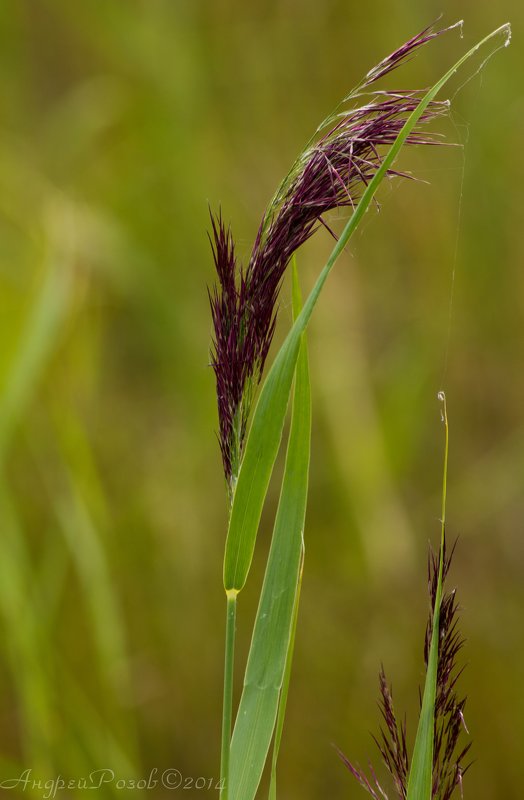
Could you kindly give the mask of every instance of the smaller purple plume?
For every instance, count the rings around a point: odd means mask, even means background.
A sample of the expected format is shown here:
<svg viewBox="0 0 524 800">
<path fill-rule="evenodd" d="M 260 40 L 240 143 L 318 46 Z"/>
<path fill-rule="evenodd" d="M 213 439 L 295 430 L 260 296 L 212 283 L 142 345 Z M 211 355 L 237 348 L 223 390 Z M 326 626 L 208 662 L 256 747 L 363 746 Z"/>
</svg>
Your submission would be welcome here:
<svg viewBox="0 0 524 800">
<path fill-rule="evenodd" d="M 379 674 L 380 697 L 379 706 L 385 727 L 381 727 L 379 737 L 372 737 L 380 752 L 383 762 L 392 778 L 395 788 L 396 796 L 405 800 L 407 793 L 407 785 L 409 770 L 409 760 L 406 742 L 406 719 L 401 724 L 397 720 L 393 703 L 392 688 L 388 685 L 383 666 Z M 388 800 L 388 796 L 379 781 L 372 764 L 368 762 L 369 778 L 357 763 L 353 765 L 341 751 L 337 749 L 340 758 L 356 780 L 375 800 Z"/>
<path fill-rule="evenodd" d="M 471 742 L 460 749 L 458 745 L 461 732 L 467 730 L 464 717 L 465 698 L 458 698 L 456 684 L 464 668 L 457 670 L 456 659 L 465 642 L 458 628 L 458 608 L 455 589 L 443 595 L 441 604 L 439 630 L 439 646 L 435 711 L 433 776 L 433 798 L 440 800 L 449 800 L 457 788 L 462 792 L 462 779 L 470 764 L 465 765 L 464 760 L 471 747 Z M 440 557 L 430 551 L 428 562 L 428 584 L 431 601 L 431 619 L 428 619 L 424 649 L 424 661 L 427 668 L 432 628 L 432 617 L 435 604 Z M 446 543 L 444 539 L 442 578 L 444 582 L 450 567 L 456 543 L 448 556 L 446 549 Z"/>
<path fill-rule="evenodd" d="M 316 141 L 309 144 L 290 170 L 267 209 L 259 229 L 247 267 L 237 264 L 231 230 L 224 223 L 221 215 L 212 216 L 211 241 L 218 282 L 210 292 L 213 328 L 212 364 L 216 378 L 219 424 L 219 437 L 225 474 L 231 495 L 240 464 L 252 400 L 261 377 L 275 327 L 278 296 L 284 274 L 293 254 L 322 224 L 330 230 L 323 216 L 336 208 L 355 207 L 365 187 L 380 167 L 383 151 L 392 145 L 407 119 L 424 94 L 423 90 L 399 91 L 370 91 L 368 87 L 391 72 L 422 46 L 443 32 L 427 28 L 389 56 L 370 72 L 345 101 L 360 101 L 361 105 L 332 114 L 318 129 Z M 441 143 L 434 135 L 422 133 L 421 126 L 448 111 L 448 103 L 432 102 L 407 140 L 410 145 L 430 145 Z M 390 170 L 389 176 L 403 174 Z"/>
<path fill-rule="evenodd" d="M 450 800 L 457 789 L 462 793 L 462 779 L 471 764 L 463 763 L 472 745 L 458 746 L 461 731 L 467 731 L 463 713 L 466 700 L 457 696 L 456 685 L 463 669 L 457 669 L 457 656 L 465 643 L 458 629 L 458 609 L 455 590 L 445 593 L 441 601 L 439 631 L 439 644 L 434 725 L 434 744 L 432 800 Z M 409 769 L 409 759 L 406 743 L 406 721 L 399 723 L 396 718 L 391 691 L 382 668 L 379 675 L 380 695 L 379 705 L 385 726 L 381 728 L 379 737 L 373 737 L 386 768 L 392 779 L 396 798 L 406 800 Z M 342 761 L 361 786 L 376 800 L 389 800 L 386 792 L 381 785 L 371 764 L 368 765 L 370 777 L 356 764 L 351 763 L 344 754 L 338 751 Z M 439 557 L 430 551 L 428 562 L 428 585 L 430 600 L 430 610 L 424 644 L 424 659 L 427 670 L 439 569 Z M 443 582 L 448 574 L 454 550 L 448 556 L 444 539 L 443 562 Z"/>
</svg>

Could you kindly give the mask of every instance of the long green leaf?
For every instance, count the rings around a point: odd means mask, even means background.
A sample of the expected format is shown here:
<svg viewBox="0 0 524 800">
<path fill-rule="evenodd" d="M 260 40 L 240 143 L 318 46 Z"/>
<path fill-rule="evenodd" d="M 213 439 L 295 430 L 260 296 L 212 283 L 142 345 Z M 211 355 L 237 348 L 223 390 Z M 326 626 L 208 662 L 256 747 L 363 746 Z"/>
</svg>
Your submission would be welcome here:
<svg viewBox="0 0 524 800">
<path fill-rule="evenodd" d="M 276 782 L 276 769 L 282 735 L 289 688 L 297 624 L 303 573 L 303 568 L 305 551 L 303 546 L 302 548 L 298 582 L 293 613 L 290 639 L 287 654 L 283 682 L 280 694 L 273 746 L 273 751 L 271 767 L 271 775 L 269 793 L 269 800 L 276 800 L 277 795 Z"/>
<path fill-rule="evenodd" d="M 244 686 L 231 744 L 230 759 L 230 800 L 251 800 L 255 796 L 265 764 L 275 724 L 292 633 L 303 550 L 303 533 L 306 509 L 310 453 L 311 419 L 311 405 L 308 362 L 305 338 L 303 336 L 297 365 L 291 425 L 283 481 L 268 561 L 259 603 L 247 665 Z M 293 290 L 295 314 L 301 309 L 297 275 L 295 265 L 293 271 Z"/>
<path fill-rule="evenodd" d="M 489 40 L 502 32 L 509 38 L 510 28 L 507 23 L 484 38 L 455 63 L 452 68 L 431 87 L 408 118 L 373 178 L 366 188 L 358 204 L 343 231 L 296 321 L 277 355 L 264 383 L 255 409 L 235 490 L 226 544 L 224 563 L 224 585 L 226 590 L 240 591 L 245 584 L 251 563 L 262 509 L 273 467 L 279 447 L 302 333 L 306 328 L 326 279 L 369 206 L 382 180 L 393 164 L 399 152 L 422 115 L 430 103 L 461 66 Z"/>
<path fill-rule="evenodd" d="M 282 735 L 288 696 L 296 633 L 303 573 L 305 550 L 303 540 L 302 544 L 297 587 L 296 588 L 292 615 L 290 636 L 287 651 L 282 687 L 280 693 L 273 745 L 269 794 L 269 800 L 276 800 L 276 769 Z M 294 291 L 294 318 L 298 317 L 301 307 L 301 298 L 298 291 Z M 299 291 L 298 274 L 296 267 L 296 259 L 293 263 L 293 287 Z"/>
<path fill-rule="evenodd" d="M 433 758 L 434 742 L 434 717 L 438 664 L 438 637 L 442 591 L 442 551 L 441 551 L 438 581 L 433 619 L 432 633 L 423 698 L 408 781 L 407 800 L 431 800 L 432 792 Z"/>
</svg>

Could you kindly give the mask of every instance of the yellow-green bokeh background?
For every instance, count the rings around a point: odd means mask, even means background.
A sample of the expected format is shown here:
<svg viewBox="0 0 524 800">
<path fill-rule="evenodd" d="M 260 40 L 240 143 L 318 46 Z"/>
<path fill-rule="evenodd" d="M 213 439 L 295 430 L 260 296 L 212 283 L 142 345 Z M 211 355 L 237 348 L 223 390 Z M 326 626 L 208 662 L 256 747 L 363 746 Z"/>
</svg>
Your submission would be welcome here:
<svg viewBox="0 0 524 800">
<path fill-rule="evenodd" d="M 477 39 L 510 18 L 514 41 L 457 94 L 445 133 L 465 148 L 405 152 L 401 163 L 429 183 L 390 184 L 381 191 L 381 213 L 371 212 L 333 274 L 310 327 L 314 422 L 306 565 L 295 664 L 280 766 L 280 797 L 301 800 L 364 796 L 337 758 L 332 742 L 362 763 L 376 754 L 368 732 L 377 728 L 377 671 L 383 661 L 413 736 L 426 618 L 426 543 L 438 540 L 443 435 L 436 392 L 446 389 L 450 413 L 449 536 L 461 535 L 450 582 L 459 588 L 468 667 L 461 681 L 476 761 L 465 783 L 466 798 L 520 798 L 523 760 L 524 460 L 523 82 L 523 6 L 513 0 L 490 4 L 475 2 L 296 0 L 241 2 L 213 0 L 1 0 L 0 13 L 0 779 L 31 769 L 36 780 L 63 774 L 76 780 L 95 769 L 113 769 L 117 780 L 175 767 L 187 778 L 218 775 L 224 606 L 220 572 L 227 513 L 217 443 L 213 376 L 208 366 L 210 326 L 206 286 L 212 281 L 207 203 L 231 219 L 240 255 L 246 259 L 264 206 L 298 150 L 322 118 L 368 68 L 443 11 L 445 23 L 465 17 L 464 40 L 455 34 L 435 43 L 391 82 L 428 85 Z M 273 486 L 255 561 L 239 610 L 238 689 L 257 598 L 278 487 Z M 329 238 L 321 232 L 298 257 L 303 283 L 309 288 L 330 248 Z M 286 286 L 279 336 L 291 320 Z M 100 796 L 140 796 L 111 785 Z M 180 791 L 145 791 L 145 797 L 179 796 Z M 451 275 L 456 270 L 450 327 Z M 471 66 L 450 92 L 475 71 Z"/>
</svg>

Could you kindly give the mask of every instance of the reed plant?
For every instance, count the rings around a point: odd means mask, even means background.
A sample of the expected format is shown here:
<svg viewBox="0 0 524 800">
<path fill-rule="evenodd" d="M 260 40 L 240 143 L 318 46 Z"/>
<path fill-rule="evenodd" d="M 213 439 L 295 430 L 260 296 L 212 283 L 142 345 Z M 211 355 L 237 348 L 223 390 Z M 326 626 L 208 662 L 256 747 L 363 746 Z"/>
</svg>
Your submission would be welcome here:
<svg viewBox="0 0 524 800">
<path fill-rule="evenodd" d="M 466 759 L 472 743 L 461 745 L 461 732 L 469 733 L 464 717 L 465 698 L 458 697 L 457 682 L 463 670 L 457 668 L 457 657 L 465 642 L 458 627 L 458 606 L 455 589 L 444 593 L 444 584 L 450 568 L 456 543 L 448 554 L 446 544 L 446 505 L 449 438 L 448 419 L 445 394 L 441 391 L 438 396 L 442 404 L 442 419 L 445 431 L 444 461 L 442 491 L 441 538 L 438 554 L 430 549 L 428 560 L 429 619 L 426 626 L 423 649 L 426 672 L 424 695 L 420 695 L 420 714 L 418 730 L 412 757 L 408 753 L 406 717 L 399 723 L 394 707 L 392 691 L 382 666 L 379 675 L 380 698 L 379 705 L 384 725 L 377 737 L 373 737 L 387 771 L 392 779 L 396 798 L 400 799 L 432 797 L 436 800 L 449 800 L 458 788 L 463 796 L 463 777 L 471 765 Z M 339 751 L 341 759 L 356 780 L 374 800 L 383 800 L 388 797 L 377 776 L 375 769 L 369 763 L 369 775 Z"/>
<path fill-rule="evenodd" d="M 269 797 L 277 797 L 277 765 L 290 677 L 304 556 L 304 533 L 310 456 L 311 400 L 306 335 L 307 325 L 329 274 L 373 201 L 383 179 L 412 177 L 396 167 L 396 159 L 404 145 L 437 145 L 442 140 L 429 126 L 448 111 L 450 102 L 437 99 L 441 90 L 470 58 L 493 42 L 509 44 L 511 27 L 505 24 L 473 46 L 430 89 L 390 90 L 376 85 L 438 36 L 463 27 L 460 22 L 440 31 L 431 26 L 416 35 L 371 69 L 316 130 L 279 186 L 262 219 L 247 267 L 238 263 L 232 233 L 220 214 L 212 215 L 211 240 L 218 284 L 209 291 L 214 333 L 211 363 L 216 377 L 220 444 L 229 509 L 223 576 L 226 599 L 225 660 L 221 760 L 221 797 L 225 800 L 252 800 L 256 795 L 273 740 Z M 447 456 L 447 417 L 441 542 L 438 555 L 431 563 L 432 613 L 427 635 L 425 684 L 413 754 L 408 762 L 403 730 L 397 726 L 385 677 L 381 677 L 383 712 L 391 738 L 382 743 L 381 752 L 392 773 L 399 796 L 412 800 L 446 799 L 462 781 L 462 767 L 443 741 L 441 720 L 448 712 L 443 675 L 449 679 L 460 640 L 454 626 L 455 600 L 443 595 L 443 583 L 449 564 L 445 549 L 445 512 Z M 238 597 L 249 575 L 264 502 L 281 442 L 291 396 L 291 419 L 280 495 L 238 710 L 233 714 L 235 634 Z M 297 250 L 322 226 L 336 239 L 333 250 L 308 297 L 302 304 L 297 267 L 293 264 L 293 325 L 262 382 L 275 327 L 278 299 L 284 275 Z M 339 237 L 332 231 L 326 214 L 342 207 L 350 210 L 349 218 Z M 374 789 L 359 769 L 347 762 L 349 768 L 374 797 L 387 797 L 376 780 Z M 447 757 L 445 775 L 435 789 L 434 764 Z"/>
</svg>

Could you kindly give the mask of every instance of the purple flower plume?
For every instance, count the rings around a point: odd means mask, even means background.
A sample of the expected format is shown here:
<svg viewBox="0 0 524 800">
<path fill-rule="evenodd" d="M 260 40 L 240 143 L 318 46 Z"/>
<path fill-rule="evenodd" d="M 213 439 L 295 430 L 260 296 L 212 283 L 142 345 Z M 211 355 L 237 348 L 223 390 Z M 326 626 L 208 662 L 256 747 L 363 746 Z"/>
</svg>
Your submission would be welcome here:
<svg viewBox="0 0 524 800">
<path fill-rule="evenodd" d="M 465 642 L 458 629 L 458 607 L 455 590 L 445 593 L 441 602 L 439 632 L 439 647 L 435 709 L 434 751 L 433 770 L 433 798 L 440 800 L 449 800 L 457 787 L 462 791 L 462 779 L 470 764 L 464 765 L 464 760 L 471 746 L 470 742 L 460 750 L 458 743 L 460 733 L 467 730 L 464 718 L 465 698 L 459 699 L 456 692 L 456 684 L 462 672 L 456 669 L 456 659 Z M 424 660 L 427 668 L 431 638 L 432 620 L 438 579 L 439 557 L 431 552 L 428 561 L 428 583 L 431 600 L 431 620 L 428 619 L 424 649 Z M 444 540 L 443 567 L 443 582 L 448 574 L 454 551 L 454 546 L 448 556 Z"/>
<path fill-rule="evenodd" d="M 435 709 L 432 800 L 449 800 L 458 788 L 462 797 L 462 779 L 470 764 L 465 765 L 464 761 L 471 745 L 459 746 L 459 738 L 462 731 L 467 731 L 464 719 L 465 698 L 458 699 L 456 685 L 462 669 L 458 670 L 456 663 L 458 653 L 463 647 L 464 641 L 458 629 L 458 607 L 454 590 L 445 593 L 441 601 L 439 631 L 439 644 Z M 385 726 L 381 729 L 379 738 L 373 737 L 382 757 L 383 762 L 393 781 L 396 797 L 405 800 L 407 796 L 407 786 L 409 771 L 409 759 L 406 744 L 406 720 L 399 724 L 394 711 L 391 689 L 388 685 L 383 668 L 379 674 L 380 698 L 379 706 Z M 338 751 L 343 763 L 364 789 L 376 800 L 388 800 L 388 796 L 380 784 L 371 763 L 369 769 L 370 777 L 356 764 L 351 763 L 344 754 Z M 430 612 L 427 625 L 424 646 L 424 661 L 427 669 L 439 568 L 439 557 L 431 552 L 428 561 L 428 586 L 430 598 Z M 454 547 L 448 557 L 444 542 L 443 582 L 450 568 Z"/>
<path fill-rule="evenodd" d="M 237 264 L 231 229 L 224 224 L 221 214 L 212 216 L 211 241 L 218 282 L 210 292 L 213 327 L 212 364 L 216 377 L 219 423 L 219 438 L 225 474 L 231 492 L 238 473 L 253 395 L 260 380 L 275 328 L 277 299 L 285 270 L 293 254 L 322 224 L 329 229 L 323 215 L 334 209 L 355 206 L 365 188 L 380 166 L 383 152 L 392 145 L 410 114 L 417 106 L 425 91 L 370 91 L 368 87 L 400 65 L 420 47 L 443 32 L 428 28 L 407 42 L 373 69 L 345 100 L 364 102 L 360 106 L 332 114 L 318 129 L 316 141 L 310 143 L 295 163 L 271 202 L 260 225 L 247 267 Z M 419 130 L 424 124 L 447 111 L 448 103 L 432 102 L 422 117 L 417 128 L 407 139 L 407 144 L 437 144 L 437 137 Z M 389 176 L 403 174 L 390 170 Z"/>
</svg>

